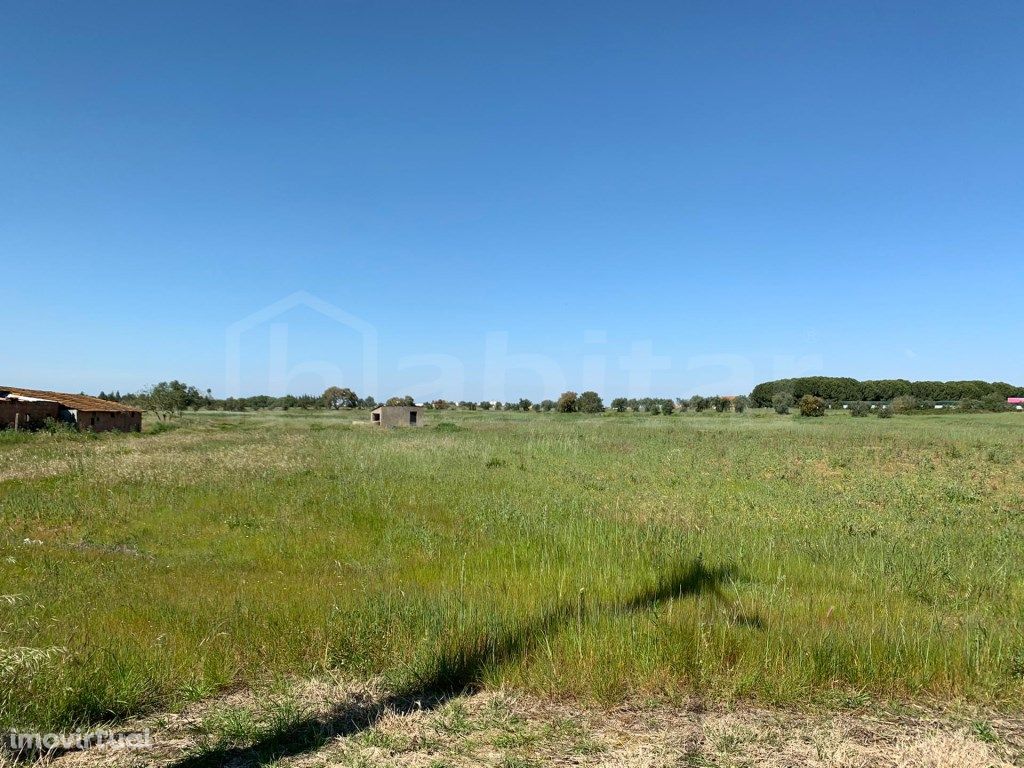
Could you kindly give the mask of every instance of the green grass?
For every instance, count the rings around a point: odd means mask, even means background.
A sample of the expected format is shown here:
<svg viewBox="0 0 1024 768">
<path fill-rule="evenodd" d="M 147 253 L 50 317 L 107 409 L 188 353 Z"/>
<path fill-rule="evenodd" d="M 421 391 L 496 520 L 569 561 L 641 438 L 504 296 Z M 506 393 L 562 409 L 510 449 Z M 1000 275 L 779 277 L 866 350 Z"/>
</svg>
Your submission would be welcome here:
<svg viewBox="0 0 1024 768">
<path fill-rule="evenodd" d="M 0 435 L 0 727 L 65 728 L 179 706 L 231 686 L 329 670 L 355 677 L 381 677 L 396 690 L 427 690 L 433 685 L 506 684 L 541 693 L 613 699 L 629 695 L 740 697 L 795 703 L 954 698 L 1019 708 L 1024 690 L 1024 418 L 1015 414 L 803 419 L 763 413 L 671 416 L 432 413 L 423 429 L 383 431 L 352 425 L 353 416 L 286 414 L 188 416 L 174 431 L 139 435 Z M 247 723 L 227 723 L 228 738 L 245 731 Z"/>
</svg>

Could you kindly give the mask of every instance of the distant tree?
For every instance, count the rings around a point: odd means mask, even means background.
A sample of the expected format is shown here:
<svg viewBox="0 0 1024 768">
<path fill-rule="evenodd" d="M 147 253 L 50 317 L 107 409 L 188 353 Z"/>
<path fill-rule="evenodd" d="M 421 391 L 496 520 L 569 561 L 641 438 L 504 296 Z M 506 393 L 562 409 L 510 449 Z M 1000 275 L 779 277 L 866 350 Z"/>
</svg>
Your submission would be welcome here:
<svg viewBox="0 0 1024 768">
<path fill-rule="evenodd" d="M 713 396 L 710 400 L 710 407 L 714 409 L 716 412 L 721 413 L 725 412 L 730 406 L 730 402 L 728 398 L 721 396 Z"/>
<path fill-rule="evenodd" d="M 572 391 L 569 391 L 562 393 L 557 402 L 557 409 L 559 412 L 566 413 L 575 412 L 577 409 L 577 402 L 578 396 L 576 392 Z"/>
<path fill-rule="evenodd" d="M 776 413 L 784 415 L 789 413 L 789 409 L 793 406 L 794 402 L 793 394 L 789 392 L 776 392 L 771 399 L 771 403 Z"/>
<path fill-rule="evenodd" d="M 479 404 L 479 408 L 482 410 L 487 411 L 491 409 L 492 405 L 490 401 L 481 401 Z"/>
<path fill-rule="evenodd" d="M 378 404 L 373 396 L 368 396 L 359 402 L 358 407 L 362 409 L 372 410 L 376 408 Z"/>
<path fill-rule="evenodd" d="M 826 403 L 824 399 L 810 394 L 804 394 L 799 401 L 799 411 L 801 416 L 806 417 L 819 417 L 824 416 L 826 408 Z"/>
<path fill-rule="evenodd" d="M 733 403 L 733 408 L 736 413 L 742 413 L 749 407 L 750 403 L 749 398 L 741 395 L 734 398 Z"/>
<path fill-rule="evenodd" d="M 628 403 L 627 398 L 621 397 L 616 397 L 611 402 L 611 407 L 613 411 L 619 412 L 623 412 L 627 409 Z"/>
<path fill-rule="evenodd" d="M 531 409 L 532 403 L 529 399 L 521 398 L 518 402 L 517 409 L 521 411 L 528 411 Z"/>
<path fill-rule="evenodd" d="M 605 409 L 602 399 L 596 391 L 585 391 L 578 396 L 576 403 L 576 408 L 579 412 L 586 413 L 603 413 Z"/>
<path fill-rule="evenodd" d="M 660 411 L 662 415 L 667 415 L 669 416 L 673 414 L 675 409 L 675 402 L 671 399 L 667 398 L 660 401 Z"/>
<path fill-rule="evenodd" d="M 870 380 L 860 381 L 849 378 L 814 376 L 784 379 L 757 384 L 751 393 L 751 398 L 758 407 L 770 405 L 772 396 L 779 392 L 789 391 L 798 398 L 806 394 L 812 394 L 836 403 L 857 401 L 880 402 L 890 401 L 900 396 L 909 395 L 921 400 L 945 401 L 970 399 L 979 400 L 988 395 L 997 394 L 1003 401 L 1010 396 L 1022 396 L 1023 389 L 1004 382 L 988 382 L 975 380 L 961 381 L 911 381 L 904 379 Z"/>
<path fill-rule="evenodd" d="M 1003 411 L 1007 409 L 1008 405 L 1006 401 L 1006 397 L 995 392 L 991 392 L 980 399 L 985 410 L 994 411 Z"/>
<path fill-rule="evenodd" d="M 891 403 L 890 407 L 894 414 L 905 413 L 909 413 L 917 409 L 917 399 L 912 395 L 901 395 L 894 398 Z"/>
<path fill-rule="evenodd" d="M 541 410 L 545 412 L 550 412 L 554 410 L 556 406 L 556 402 L 550 399 L 546 399 L 541 402 Z"/>
<path fill-rule="evenodd" d="M 409 395 L 402 397 L 395 396 L 390 398 L 386 401 L 386 405 L 391 406 L 411 406 L 415 405 L 415 400 Z"/>
<path fill-rule="evenodd" d="M 340 404 L 342 389 L 336 386 L 329 386 L 323 393 L 321 397 L 323 406 L 330 409 L 336 409 L 340 408 Z"/>
<path fill-rule="evenodd" d="M 541 407 L 540 403 L 533 403 L 531 406 L 531 411 L 540 413 L 539 412 L 541 411 Z"/>
<path fill-rule="evenodd" d="M 350 388 L 344 387 L 331 386 L 324 391 L 322 398 L 324 406 L 330 409 L 351 408 L 357 407 L 359 403 L 359 399 L 355 392 Z"/>
<path fill-rule="evenodd" d="M 891 408 L 881 405 L 877 411 L 878 418 L 887 419 L 893 417 L 893 412 Z"/>
<path fill-rule="evenodd" d="M 161 382 L 147 389 L 138 397 L 138 401 L 148 410 L 154 412 L 158 419 L 162 421 L 168 418 L 179 416 L 182 411 L 202 403 L 203 399 L 197 388 L 176 380 L 168 382 Z"/>
<path fill-rule="evenodd" d="M 709 407 L 709 400 L 699 395 L 695 395 L 690 398 L 689 404 L 692 409 L 697 412 L 701 412 L 705 410 Z"/>
</svg>

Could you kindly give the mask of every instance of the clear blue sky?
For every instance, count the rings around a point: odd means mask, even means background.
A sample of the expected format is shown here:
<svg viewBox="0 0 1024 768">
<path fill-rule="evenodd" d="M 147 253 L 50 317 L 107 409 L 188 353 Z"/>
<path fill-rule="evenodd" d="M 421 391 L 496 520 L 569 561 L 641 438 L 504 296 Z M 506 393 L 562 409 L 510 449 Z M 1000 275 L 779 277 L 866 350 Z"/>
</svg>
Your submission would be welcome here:
<svg viewBox="0 0 1024 768">
<path fill-rule="evenodd" d="M 0 38 L 0 253 L 7 268 L 0 317 L 5 328 L 0 383 L 69 390 L 134 389 L 172 376 L 224 395 L 235 366 L 238 391 L 318 391 L 327 383 L 372 386 L 377 397 L 399 393 L 477 399 L 556 396 L 553 388 L 598 386 L 603 395 L 742 392 L 761 379 L 812 373 L 873 378 L 982 378 L 1024 383 L 1024 258 L 1024 3 L 800 3 L 52 2 L 3 2 Z M 376 372 L 366 374 L 361 335 L 305 304 L 245 330 L 234 353 L 227 337 L 233 324 L 301 290 L 375 329 Z M 659 359 L 643 372 L 646 350 Z"/>
</svg>

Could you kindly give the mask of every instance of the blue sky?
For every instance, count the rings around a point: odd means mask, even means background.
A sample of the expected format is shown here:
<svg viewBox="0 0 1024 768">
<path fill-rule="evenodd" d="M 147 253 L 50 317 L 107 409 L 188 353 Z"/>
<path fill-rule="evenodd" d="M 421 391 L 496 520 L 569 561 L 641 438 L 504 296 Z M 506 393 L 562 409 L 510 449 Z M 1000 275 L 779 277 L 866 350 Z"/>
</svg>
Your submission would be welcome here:
<svg viewBox="0 0 1024 768">
<path fill-rule="evenodd" d="M 873 378 L 982 378 L 1024 383 L 1020 298 L 1024 287 L 1024 6 L 1019 3 L 197 3 L 56 3 L 4 2 L 0 43 L 0 249 L 9 282 L 0 310 L 8 334 L 0 361 L 0 383 L 68 390 L 135 389 L 172 376 L 216 392 L 319 391 L 329 382 L 373 389 L 372 394 L 482 399 L 556 396 L 560 386 L 618 394 L 681 395 L 743 392 L 762 379 L 813 373 Z M 269 319 L 259 311 L 284 301 L 290 309 Z"/>
</svg>

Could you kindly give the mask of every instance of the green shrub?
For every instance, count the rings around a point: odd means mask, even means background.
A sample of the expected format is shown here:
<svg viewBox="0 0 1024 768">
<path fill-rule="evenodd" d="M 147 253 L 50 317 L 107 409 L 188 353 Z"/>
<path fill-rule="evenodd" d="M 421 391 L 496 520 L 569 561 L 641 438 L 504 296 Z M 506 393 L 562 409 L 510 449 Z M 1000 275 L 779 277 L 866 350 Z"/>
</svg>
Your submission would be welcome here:
<svg viewBox="0 0 1024 768">
<path fill-rule="evenodd" d="M 69 435 L 79 432 L 72 423 L 48 417 L 43 422 L 42 430 L 52 434 Z"/>
<path fill-rule="evenodd" d="M 852 417 L 865 417 L 869 414 L 871 409 L 869 404 L 865 402 L 859 401 L 851 404 L 849 409 Z"/>
<path fill-rule="evenodd" d="M 878 418 L 891 418 L 893 415 L 892 409 L 884 406 L 879 406 L 877 414 Z"/>
<path fill-rule="evenodd" d="M 1008 406 L 1005 397 L 998 393 L 991 393 L 984 396 L 981 401 L 983 408 L 988 411 L 999 412 L 1007 410 Z"/>
<path fill-rule="evenodd" d="M 772 396 L 772 405 L 777 414 L 788 414 L 790 408 L 794 403 L 794 398 L 791 392 L 780 392 Z"/>
<path fill-rule="evenodd" d="M 895 398 L 891 401 L 890 409 L 895 413 L 909 413 L 917 410 L 918 404 L 916 398 L 911 395 L 903 395 Z"/>
<path fill-rule="evenodd" d="M 452 422 L 441 422 L 434 427 L 436 431 L 444 433 L 456 433 L 465 431 L 466 429 Z"/>
<path fill-rule="evenodd" d="M 800 415 L 804 417 L 820 417 L 824 416 L 826 408 L 826 403 L 824 399 L 810 394 L 806 394 L 799 400 L 799 407 Z"/>
</svg>

